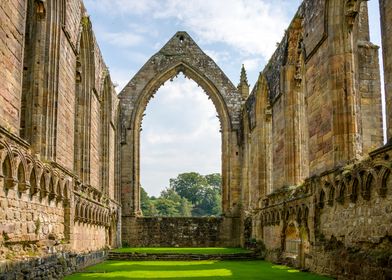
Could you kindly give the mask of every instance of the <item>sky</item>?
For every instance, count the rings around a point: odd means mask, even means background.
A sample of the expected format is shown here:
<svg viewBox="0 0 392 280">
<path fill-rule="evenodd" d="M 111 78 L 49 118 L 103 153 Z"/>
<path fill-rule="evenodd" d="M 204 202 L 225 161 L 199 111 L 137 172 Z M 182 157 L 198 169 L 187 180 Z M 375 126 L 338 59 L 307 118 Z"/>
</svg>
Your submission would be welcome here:
<svg viewBox="0 0 392 280">
<path fill-rule="evenodd" d="M 195 41 L 221 68 L 236 86 L 239 81 L 241 65 L 245 65 L 251 87 L 255 84 L 257 78 L 276 48 L 301 2 L 299 0 L 139 0 L 83 0 L 92 21 L 94 32 L 118 93 L 147 61 L 155 53 L 178 31 L 187 31 Z M 215 108 L 204 92 L 191 80 L 180 76 L 172 82 L 165 83 L 150 102 L 147 107 L 142 125 L 141 142 L 141 183 L 150 195 L 158 196 L 161 191 L 168 186 L 169 178 L 174 178 L 180 173 L 194 171 L 205 175 L 221 171 L 221 137 L 219 131 L 219 122 Z M 381 46 L 380 37 L 378 0 L 369 0 L 369 11 L 372 42 Z"/>
</svg>

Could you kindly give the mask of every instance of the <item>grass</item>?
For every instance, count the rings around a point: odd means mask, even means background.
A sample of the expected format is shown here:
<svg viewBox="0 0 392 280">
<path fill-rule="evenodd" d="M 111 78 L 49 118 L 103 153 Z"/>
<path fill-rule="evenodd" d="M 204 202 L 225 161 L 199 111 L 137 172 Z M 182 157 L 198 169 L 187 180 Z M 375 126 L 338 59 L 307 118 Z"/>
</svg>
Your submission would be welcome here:
<svg viewBox="0 0 392 280">
<path fill-rule="evenodd" d="M 138 248 L 121 248 L 113 250 L 113 252 L 126 253 L 139 253 L 162 254 L 168 253 L 177 254 L 227 254 L 248 253 L 252 251 L 241 248 L 220 248 L 216 247 L 194 248 L 170 248 L 166 247 L 152 248 Z"/>
<path fill-rule="evenodd" d="M 306 273 L 284 266 L 276 265 L 263 261 L 255 261 L 107 261 L 92 267 L 87 268 L 84 272 L 65 277 L 65 280 L 96 279 L 113 279 L 120 280 L 131 279 L 135 280 L 148 279 L 155 279 L 176 280 L 180 279 L 193 280 L 224 279 L 245 279 L 250 280 L 254 279 L 261 280 L 321 280 L 332 279 L 310 273 Z"/>
</svg>

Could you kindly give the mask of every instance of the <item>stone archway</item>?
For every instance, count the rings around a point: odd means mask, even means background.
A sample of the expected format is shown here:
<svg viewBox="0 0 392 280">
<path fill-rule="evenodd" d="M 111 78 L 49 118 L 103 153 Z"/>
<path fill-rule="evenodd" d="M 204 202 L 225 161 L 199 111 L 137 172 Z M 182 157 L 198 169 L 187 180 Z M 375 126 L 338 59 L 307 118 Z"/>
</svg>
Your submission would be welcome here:
<svg viewBox="0 0 392 280">
<path fill-rule="evenodd" d="M 221 125 L 222 141 L 222 208 L 224 216 L 238 216 L 240 195 L 239 180 L 239 152 L 237 131 L 239 131 L 241 111 L 243 100 L 238 90 L 212 59 L 203 52 L 186 32 L 177 32 L 159 52 L 152 56 L 127 85 L 120 94 L 121 126 L 121 180 L 123 217 L 136 217 L 140 215 L 140 127 L 145 109 L 149 101 L 159 88 L 167 81 L 181 73 L 195 81 L 206 93 L 215 105 Z"/>
</svg>

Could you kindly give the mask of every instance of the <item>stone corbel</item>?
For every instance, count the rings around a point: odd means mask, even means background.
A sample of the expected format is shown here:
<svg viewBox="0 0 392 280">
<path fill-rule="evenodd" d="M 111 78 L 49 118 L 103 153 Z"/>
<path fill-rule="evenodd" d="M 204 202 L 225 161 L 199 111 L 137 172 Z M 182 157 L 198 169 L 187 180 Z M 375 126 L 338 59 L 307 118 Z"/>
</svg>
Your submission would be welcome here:
<svg viewBox="0 0 392 280">
<path fill-rule="evenodd" d="M 366 189 L 364 190 L 362 190 L 361 194 L 364 200 L 369 201 L 370 199 L 370 191 Z"/>
<path fill-rule="evenodd" d="M 37 15 L 38 19 L 42 20 L 43 19 L 44 19 L 46 15 L 46 11 L 45 2 L 44 0 L 35 0 L 35 11 Z"/>
<path fill-rule="evenodd" d="M 21 193 L 25 192 L 30 189 L 31 185 L 30 186 L 30 182 L 26 181 L 27 182 L 19 182 L 18 185 L 18 191 Z"/>
<path fill-rule="evenodd" d="M 6 178 L 4 182 L 4 186 L 6 190 L 15 189 L 16 185 L 18 184 L 18 180 L 14 178 Z"/>
<path fill-rule="evenodd" d="M 346 0 L 345 11 L 346 22 L 349 32 L 351 32 L 353 28 L 356 18 L 359 12 L 360 0 Z"/>
<path fill-rule="evenodd" d="M 56 200 L 57 199 L 57 195 L 55 193 L 51 192 L 49 194 L 49 201 Z"/>
<path fill-rule="evenodd" d="M 266 120 L 270 120 L 272 116 L 272 108 L 270 106 L 267 106 L 266 110 L 265 108 L 265 116 Z"/>
</svg>

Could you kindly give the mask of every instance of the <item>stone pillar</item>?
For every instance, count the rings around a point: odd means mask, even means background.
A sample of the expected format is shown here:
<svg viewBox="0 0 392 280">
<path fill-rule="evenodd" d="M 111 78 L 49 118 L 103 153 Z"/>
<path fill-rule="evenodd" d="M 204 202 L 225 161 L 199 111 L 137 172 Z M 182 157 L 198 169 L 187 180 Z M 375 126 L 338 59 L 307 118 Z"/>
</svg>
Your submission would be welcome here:
<svg viewBox="0 0 392 280">
<path fill-rule="evenodd" d="M 384 70 L 385 88 L 386 110 L 387 134 L 387 138 L 390 143 L 392 136 L 392 24 L 392 0 L 379 0 L 380 6 L 381 23 L 382 41 L 383 52 Z"/>
<path fill-rule="evenodd" d="M 382 112 L 381 89 L 379 59 L 379 47 L 371 43 L 369 33 L 368 11 L 367 2 L 365 1 L 360 4 L 358 28 L 357 33 L 358 38 L 356 64 L 355 62 L 358 94 L 360 110 L 359 115 L 359 122 L 362 140 L 362 154 L 364 155 L 383 145 Z"/>
<path fill-rule="evenodd" d="M 303 22 L 301 18 L 295 18 L 292 22 L 287 32 L 288 36 L 287 61 L 281 72 L 281 89 L 284 94 L 285 126 L 285 146 L 284 150 L 285 164 L 285 185 L 296 185 L 301 183 L 308 175 L 307 167 L 308 165 L 306 158 L 307 151 L 306 134 L 307 129 L 306 124 L 306 117 L 305 86 L 304 88 L 305 80 L 304 69 L 305 69 L 302 45 L 303 35 Z"/>
<path fill-rule="evenodd" d="M 348 161 L 358 158 L 362 151 L 358 113 L 358 92 L 356 87 L 355 66 L 355 61 L 353 53 L 356 51 L 357 37 L 355 33 L 357 26 L 357 17 L 359 10 L 358 2 L 352 1 L 346 1 L 342 9 L 342 0 L 331 0 L 329 3 L 329 9 L 328 30 L 334 30 L 328 34 L 329 65 L 328 87 L 332 102 L 333 113 L 332 126 L 333 166 L 338 166 L 344 164 Z"/>
</svg>

